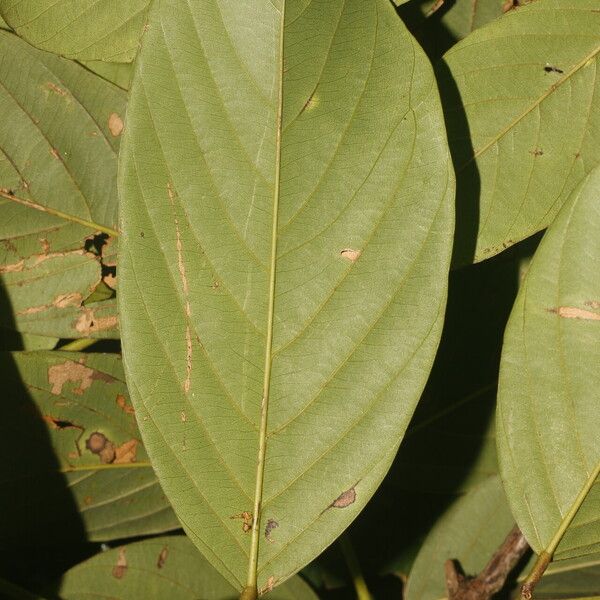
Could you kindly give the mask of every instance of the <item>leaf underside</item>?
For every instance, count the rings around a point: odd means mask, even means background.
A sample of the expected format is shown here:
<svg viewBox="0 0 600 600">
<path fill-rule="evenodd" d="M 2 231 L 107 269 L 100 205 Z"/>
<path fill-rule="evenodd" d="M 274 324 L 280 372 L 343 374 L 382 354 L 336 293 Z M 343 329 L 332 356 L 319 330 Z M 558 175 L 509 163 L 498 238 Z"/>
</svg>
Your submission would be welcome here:
<svg viewBox="0 0 600 600">
<path fill-rule="evenodd" d="M 600 346 L 600 169 L 595 169 L 574 192 L 546 233 L 532 262 L 507 326 L 501 366 L 497 430 L 501 471 L 511 508 L 520 527 L 537 553 L 546 548 L 600 460 L 599 416 L 598 405 Z M 597 552 L 600 548 L 599 482 L 595 483 L 554 554 L 557 559 Z"/>
<path fill-rule="evenodd" d="M 459 185 L 457 195 L 458 230 L 465 233 L 457 237 L 456 264 L 486 259 L 549 225 L 578 182 L 600 162 L 600 78 L 597 73 L 600 61 L 600 16 L 597 0 L 540 0 L 510 11 L 503 17 L 476 31 L 446 53 L 439 73 L 449 138 Z"/>
<path fill-rule="evenodd" d="M 13 417 L 2 425 L 2 450 L 5 457 L 18 455 L 19 469 L 15 469 L 13 461 L 5 461 L 0 468 L 1 491 L 0 532 L 7 544 L 35 545 L 55 538 L 75 543 L 85 540 L 100 541 L 160 533 L 178 528 L 179 524 L 155 476 L 140 439 L 133 409 L 128 396 L 120 357 L 116 355 L 41 351 L 31 352 L 0 353 L 0 362 L 4 375 L 4 407 Z M 31 495 L 34 485 L 38 486 L 40 493 Z M 90 439 L 99 443 L 91 447 Z"/>
<path fill-rule="evenodd" d="M 129 62 L 135 57 L 148 10 L 149 0 L 0 0 L 0 13 L 12 29 L 21 37 L 38 48 L 70 58 L 81 60 L 96 60 L 110 62 Z"/>
<path fill-rule="evenodd" d="M 250 540 L 247 514 L 253 511 L 266 340 L 269 332 L 269 280 L 275 277 L 269 412 L 258 568 L 258 588 L 285 580 L 329 545 L 358 514 L 387 471 L 431 367 L 442 324 L 451 241 L 453 180 L 435 83 L 427 61 L 386 0 L 287 1 L 283 34 L 283 4 L 266 0 L 249 3 L 160 0 L 152 10 L 133 80 L 121 166 L 120 309 L 127 377 L 148 452 L 164 488 L 189 536 L 216 568 L 237 588 L 245 584 Z M 274 216 L 277 223 L 274 273 L 270 262 Z M 276 117 L 280 89 L 283 95 L 283 122 Z M 283 74 L 279 69 L 279 36 L 283 35 Z"/>
<path fill-rule="evenodd" d="M 120 131 L 115 125 L 123 122 L 126 94 L 77 64 L 35 49 L 11 33 L 1 31 L 0 37 L 0 110 L 4 117 L 0 125 L 0 187 L 4 196 L 0 198 L 0 219 L 3 224 L 0 248 L 0 300 L 13 310 L 3 310 L 0 319 L 1 325 L 26 333 L 67 338 L 88 337 L 117 337 L 116 301 L 112 300 L 83 306 L 102 279 L 102 265 L 115 264 L 109 258 L 112 239 L 105 235 L 101 250 L 96 252 L 92 239 L 97 229 L 48 213 L 47 209 L 112 228 L 116 225 L 117 209 L 116 173 Z M 36 203 L 38 210 L 22 202 Z"/>
</svg>

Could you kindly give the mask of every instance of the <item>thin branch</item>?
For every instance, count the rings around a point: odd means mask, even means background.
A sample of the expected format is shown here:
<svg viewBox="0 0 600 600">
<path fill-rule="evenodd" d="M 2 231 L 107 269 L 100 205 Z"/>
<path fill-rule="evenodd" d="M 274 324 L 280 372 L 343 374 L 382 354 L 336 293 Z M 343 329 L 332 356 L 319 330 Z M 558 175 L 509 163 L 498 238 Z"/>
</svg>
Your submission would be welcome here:
<svg viewBox="0 0 600 600">
<path fill-rule="evenodd" d="M 448 600 L 487 600 L 500 591 L 505 585 L 509 575 L 530 548 L 519 528 L 515 525 L 502 544 L 494 554 L 480 574 L 475 577 L 466 577 L 457 561 L 449 560 L 445 562 L 446 582 Z"/>
</svg>

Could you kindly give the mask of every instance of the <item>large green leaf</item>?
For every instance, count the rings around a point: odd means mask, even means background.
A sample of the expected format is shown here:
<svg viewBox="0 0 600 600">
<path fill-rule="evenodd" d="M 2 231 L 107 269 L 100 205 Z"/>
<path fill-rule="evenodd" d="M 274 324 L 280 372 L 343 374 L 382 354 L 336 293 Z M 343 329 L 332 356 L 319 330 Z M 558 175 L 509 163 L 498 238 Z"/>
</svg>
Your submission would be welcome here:
<svg viewBox="0 0 600 600">
<path fill-rule="evenodd" d="M 0 471 L 2 507 L 0 511 L 0 532 L 4 544 L 37 544 L 60 540 L 105 540 L 161 532 L 178 528 L 179 524 L 157 481 L 141 441 L 125 385 L 120 356 L 112 355 L 41 351 L 0 354 L 3 383 L 3 409 L 11 417 L 2 421 L 2 456 L 15 458 L 3 461 Z"/>
<path fill-rule="evenodd" d="M 71 58 L 115 62 L 128 62 L 134 58 L 138 48 L 139 39 L 147 16 L 148 0 L 0 0 L 0 13 L 15 32 L 36 47 Z"/>
<path fill-rule="evenodd" d="M 519 525 L 537 553 L 547 548 L 577 497 L 598 467 L 600 459 L 600 414 L 598 407 L 600 376 L 598 366 L 600 359 L 600 186 L 600 168 L 596 168 L 574 192 L 546 233 L 530 267 L 507 327 L 501 367 L 497 429 L 501 470 L 511 507 Z M 600 550 L 600 485 L 596 483 L 557 550 L 557 559 Z"/>
<path fill-rule="evenodd" d="M 600 53 L 600 14 L 597 0 L 538 0 L 515 10 L 472 34 L 446 53 L 439 78 L 457 178 L 458 232 L 456 262 L 485 259 L 548 225 L 576 185 L 600 160 L 600 80 L 597 76 Z"/>
<path fill-rule="evenodd" d="M 2 298 L 1 325 L 28 333 L 60 337 L 117 337 L 115 301 L 85 307 L 83 303 L 99 284 L 103 275 L 104 249 L 108 245 L 93 241 L 94 234 L 103 231 L 104 238 L 115 228 L 117 215 L 116 174 L 117 154 L 126 100 L 125 93 L 77 64 L 33 48 L 12 34 L 0 31 L 0 177 L 0 212 L 2 223 L 0 251 L 0 273 L 8 298 Z"/>
<path fill-rule="evenodd" d="M 185 536 L 169 536 L 146 540 L 104 552 L 73 568 L 64 575 L 57 587 L 60 598 L 66 600 L 74 600 L 100 596 L 120 600 L 137 600 L 141 598 L 179 600 L 234 600 L 237 596 L 236 589 L 213 568 Z M 295 577 L 267 595 L 270 600 L 317 600 L 317 596 L 301 578 Z"/>
<path fill-rule="evenodd" d="M 216 568 L 239 588 L 246 580 L 250 548 L 259 543 L 259 586 L 286 579 L 333 541 L 354 518 L 377 487 L 390 464 L 431 367 L 442 324 L 451 238 L 453 181 L 435 84 L 429 64 L 386 0 L 287 1 L 283 28 L 283 3 L 264 0 L 249 4 L 160 0 L 153 11 L 138 60 L 131 93 L 121 172 L 120 302 L 126 370 L 147 448 L 165 489 L 189 535 Z M 252 529 L 235 516 L 255 512 L 256 499 L 262 500 L 262 521 Z M 257 487 L 257 460 L 264 470 L 264 488 Z"/>
</svg>

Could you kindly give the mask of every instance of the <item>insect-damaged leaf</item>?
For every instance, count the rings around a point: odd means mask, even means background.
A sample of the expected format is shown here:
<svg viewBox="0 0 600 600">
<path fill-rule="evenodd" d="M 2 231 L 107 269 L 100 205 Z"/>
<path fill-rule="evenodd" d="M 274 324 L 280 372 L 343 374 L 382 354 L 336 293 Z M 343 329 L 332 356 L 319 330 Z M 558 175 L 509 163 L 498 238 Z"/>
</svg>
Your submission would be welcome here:
<svg viewBox="0 0 600 600">
<path fill-rule="evenodd" d="M 69 570 L 58 584 L 59 597 L 65 600 L 73 600 L 101 595 L 118 600 L 132 598 L 167 598 L 172 600 L 233 600 L 237 596 L 235 588 L 212 567 L 185 536 L 165 536 L 143 541 L 113 549 L 99 554 Z M 317 596 L 300 577 L 294 577 L 267 595 L 270 600 L 317 600 Z"/>
<path fill-rule="evenodd" d="M 444 107 L 457 178 L 457 262 L 485 259 L 548 225 L 581 178 L 600 162 L 600 79 L 596 76 L 600 58 L 600 13 L 597 0 L 538 0 L 509 12 L 503 17 L 470 35 L 446 53 L 438 78 L 444 99 Z"/>
<path fill-rule="evenodd" d="M 120 244 L 120 302 L 126 370 L 146 445 L 165 489 L 189 535 L 214 566 L 239 589 L 245 581 L 252 535 L 258 536 L 258 587 L 285 580 L 331 543 L 356 516 L 376 488 L 390 464 L 430 369 L 442 324 L 451 238 L 453 183 L 439 102 L 429 64 L 386 0 L 286 1 L 283 28 L 283 2 L 226 3 L 161 0 L 153 9 L 134 75 L 120 173 L 123 237 Z M 259 444 L 267 438 L 261 526 L 255 524 L 254 502 Z M 260 427 L 263 387 L 270 395 L 267 427 Z M 282 123 L 279 118 L 280 93 L 283 101 Z"/>
<path fill-rule="evenodd" d="M 598 167 L 576 189 L 546 233 L 533 259 L 506 329 L 499 385 L 499 402 L 497 418 L 497 436 L 501 470 L 511 508 L 519 525 L 531 545 L 538 553 L 547 548 L 600 461 L 600 414 L 598 410 L 600 343 L 600 171 Z M 598 508 L 600 484 L 595 483 L 556 550 L 557 559 L 597 552 L 600 548 L 600 521 Z"/>
<path fill-rule="evenodd" d="M 0 424 L 3 461 L 0 466 L 1 493 L 0 530 L 3 541 L 19 546 L 61 540 L 75 541 L 111 539 L 162 532 L 177 528 L 179 524 L 162 492 L 145 452 L 125 385 L 120 356 L 112 355 L 41 351 L 32 352 L 0 353 L 0 366 L 3 376 L 3 409 L 10 418 L 3 419 Z"/>
<path fill-rule="evenodd" d="M 146 17 L 149 0 L 0 0 L 0 13 L 15 32 L 34 46 L 70 58 L 116 62 L 127 62 L 132 60 L 137 52 L 139 40 Z"/>
<path fill-rule="evenodd" d="M 105 232 L 102 240 L 93 238 L 95 233 L 112 230 L 116 224 L 116 155 L 120 138 L 110 126 L 111 120 L 122 119 L 125 107 L 125 93 L 76 64 L 33 48 L 11 33 L 0 32 L 0 111 L 3 117 L 0 127 L 0 217 L 2 224 L 0 251 L 0 274 L 9 307 L 1 312 L 0 324 L 23 332 L 60 337 L 117 337 L 115 301 L 88 306 L 82 304 L 114 265 L 108 256 L 111 239 Z M 81 220 L 91 223 L 87 226 L 82 225 Z"/>
</svg>

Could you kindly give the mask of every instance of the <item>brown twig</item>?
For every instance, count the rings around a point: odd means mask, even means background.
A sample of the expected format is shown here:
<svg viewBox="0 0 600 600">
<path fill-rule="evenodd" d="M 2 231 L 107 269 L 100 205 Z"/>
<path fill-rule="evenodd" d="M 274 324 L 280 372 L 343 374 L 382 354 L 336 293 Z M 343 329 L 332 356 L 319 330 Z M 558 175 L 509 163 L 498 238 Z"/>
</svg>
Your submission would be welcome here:
<svg viewBox="0 0 600 600">
<path fill-rule="evenodd" d="M 503 588 L 510 573 L 529 549 L 528 544 L 517 526 L 515 525 L 502 544 L 494 554 L 480 574 L 475 577 L 465 576 L 456 560 L 448 560 L 445 564 L 446 584 L 448 596 L 448 600 L 488 600 Z"/>
</svg>

